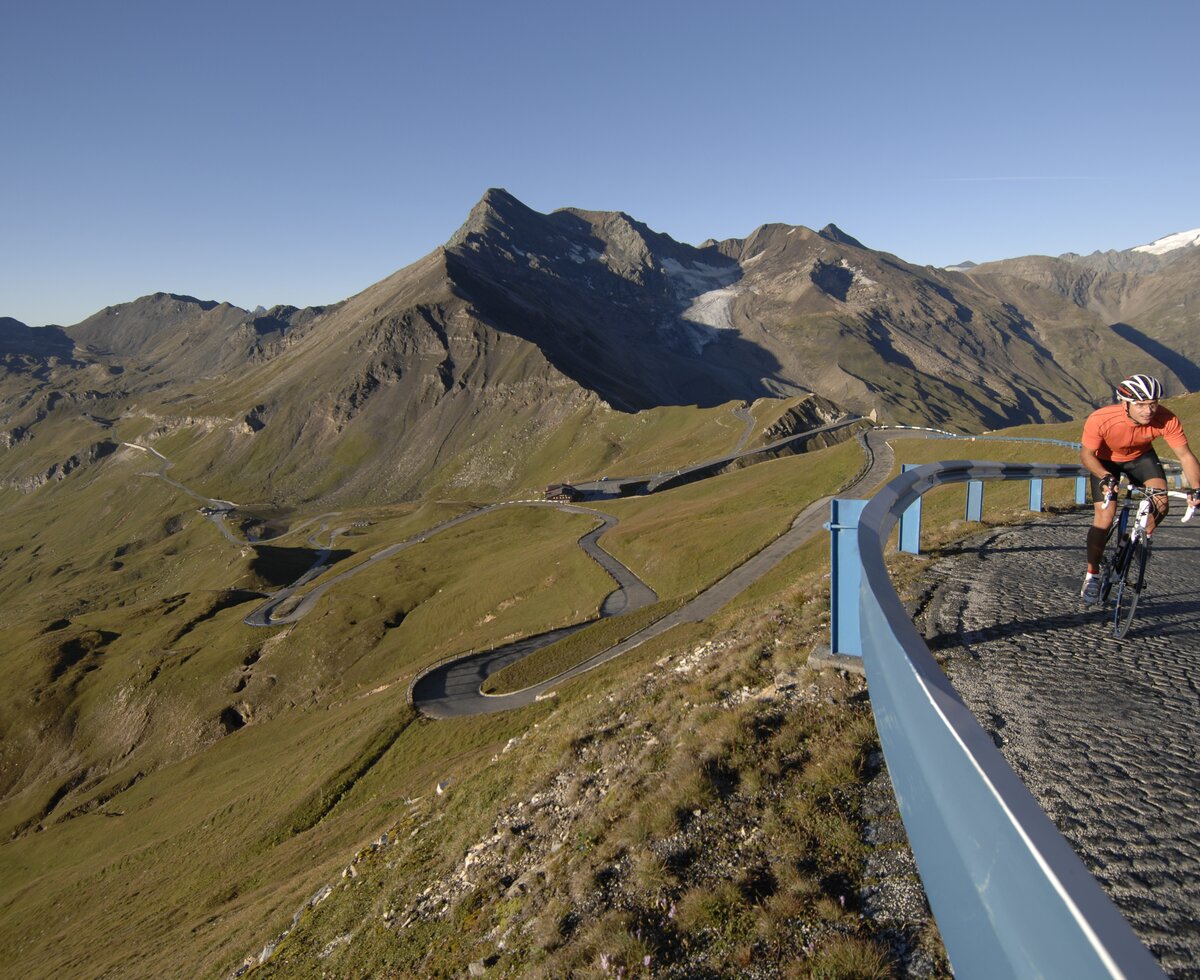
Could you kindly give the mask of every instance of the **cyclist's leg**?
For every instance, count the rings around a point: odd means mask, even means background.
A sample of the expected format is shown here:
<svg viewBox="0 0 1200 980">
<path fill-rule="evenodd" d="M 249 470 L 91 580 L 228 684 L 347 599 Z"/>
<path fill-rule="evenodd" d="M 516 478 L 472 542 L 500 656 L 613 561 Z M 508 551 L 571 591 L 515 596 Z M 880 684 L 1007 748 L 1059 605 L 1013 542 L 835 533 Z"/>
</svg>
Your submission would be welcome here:
<svg viewBox="0 0 1200 980">
<path fill-rule="evenodd" d="M 1169 509 L 1169 498 L 1165 493 L 1154 495 L 1153 500 L 1154 508 L 1149 516 L 1148 529 L 1148 535 L 1153 533 L 1156 526 L 1167 516 Z M 1147 481 L 1142 485 L 1149 489 L 1167 490 L 1166 479 L 1155 478 Z"/>
<path fill-rule="evenodd" d="M 1106 510 L 1100 502 L 1094 506 L 1094 516 L 1092 525 L 1089 529 L 1087 537 L 1087 553 L 1088 571 L 1092 573 L 1098 572 L 1114 517 L 1115 504 L 1111 504 Z"/>
<path fill-rule="evenodd" d="M 1167 487 L 1164 470 L 1157 454 L 1151 446 L 1141 457 L 1122 465 L 1132 482 L 1150 489 L 1166 490 Z M 1169 497 L 1165 494 L 1155 494 L 1152 499 L 1154 505 L 1148 525 L 1148 531 L 1152 533 L 1157 524 L 1166 517 L 1169 510 Z"/>
<path fill-rule="evenodd" d="M 1117 502 L 1113 501 L 1105 508 L 1099 479 L 1093 475 L 1090 480 L 1094 511 L 1093 523 L 1087 534 L 1087 561 L 1089 574 L 1097 574 L 1117 509 Z M 1114 476 L 1120 476 L 1120 469 L 1114 464 L 1102 461 Z"/>
</svg>

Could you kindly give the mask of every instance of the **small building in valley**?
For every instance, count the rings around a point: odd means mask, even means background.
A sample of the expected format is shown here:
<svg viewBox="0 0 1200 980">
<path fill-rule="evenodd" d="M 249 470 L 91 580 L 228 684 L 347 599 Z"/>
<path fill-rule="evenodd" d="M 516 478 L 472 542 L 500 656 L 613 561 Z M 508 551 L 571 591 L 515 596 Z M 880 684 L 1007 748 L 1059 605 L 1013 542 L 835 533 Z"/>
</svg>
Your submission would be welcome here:
<svg viewBox="0 0 1200 980">
<path fill-rule="evenodd" d="M 563 483 L 549 485 L 545 491 L 545 499 L 549 501 L 563 501 L 574 502 L 582 499 L 583 495 L 578 489 L 571 485 Z"/>
</svg>

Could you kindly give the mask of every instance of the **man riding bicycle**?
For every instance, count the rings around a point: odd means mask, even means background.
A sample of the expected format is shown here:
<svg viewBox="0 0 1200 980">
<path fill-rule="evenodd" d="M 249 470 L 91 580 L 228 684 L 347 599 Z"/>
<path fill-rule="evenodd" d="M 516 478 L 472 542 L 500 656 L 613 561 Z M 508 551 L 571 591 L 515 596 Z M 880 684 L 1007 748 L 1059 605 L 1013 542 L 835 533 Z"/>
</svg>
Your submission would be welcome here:
<svg viewBox="0 0 1200 980">
<path fill-rule="evenodd" d="M 1091 475 L 1091 491 L 1095 506 L 1093 524 L 1087 535 L 1087 571 L 1081 592 L 1084 602 L 1090 604 L 1098 601 L 1101 589 L 1100 564 L 1116 509 L 1108 506 L 1107 494 L 1115 489 L 1121 475 L 1126 475 L 1132 484 L 1166 490 L 1165 472 L 1152 444 L 1159 436 L 1163 437 L 1178 457 L 1190 487 L 1200 487 L 1200 462 L 1192 452 L 1178 416 L 1158 403 L 1164 390 L 1159 379 L 1138 373 L 1125 379 L 1116 388 L 1117 403 L 1097 410 L 1085 421 L 1082 438 L 1081 461 Z M 1168 497 L 1162 494 L 1154 496 L 1149 528 L 1150 533 L 1168 512 Z M 1197 500 L 1198 491 L 1193 489 L 1191 503 Z"/>
</svg>

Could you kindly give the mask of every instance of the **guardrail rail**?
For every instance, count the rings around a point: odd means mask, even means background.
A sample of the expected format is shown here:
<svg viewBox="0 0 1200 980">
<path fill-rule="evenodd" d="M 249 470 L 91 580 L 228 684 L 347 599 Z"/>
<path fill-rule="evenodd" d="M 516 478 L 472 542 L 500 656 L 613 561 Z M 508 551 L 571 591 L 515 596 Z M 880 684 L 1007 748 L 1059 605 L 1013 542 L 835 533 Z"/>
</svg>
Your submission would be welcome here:
<svg viewBox="0 0 1200 980">
<path fill-rule="evenodd" d="M 1160 967 L 1000 753 L 938 666 L 893 588 L 884 561 L 884 547 L 901 514 L 923 494 L 939 485 L 976 480 L 1076 479 L 1084 470 L 1075 465 L 949 461 L 918 466 L 891 481 L 863 506 L 857 522 L 857 546 L 861 561 L 858 613 L 866 678 L 885 758 L 920 874 L 954 971 L 961 977 L 1165 977 Z"/>
</svg>

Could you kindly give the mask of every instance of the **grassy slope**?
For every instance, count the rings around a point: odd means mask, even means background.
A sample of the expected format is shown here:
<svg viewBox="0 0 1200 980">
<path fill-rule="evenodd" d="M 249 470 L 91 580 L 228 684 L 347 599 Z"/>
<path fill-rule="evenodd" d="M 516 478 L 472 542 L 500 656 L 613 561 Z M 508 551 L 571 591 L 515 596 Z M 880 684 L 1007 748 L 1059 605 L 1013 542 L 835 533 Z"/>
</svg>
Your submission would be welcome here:
<svg viewBox="0 0 1200 980">
<path fill-rule="evenodd" d="M 855 473 L 861 465 L 861 452 L 853 441 L 824 450 L 770 461 L 661 494 L 616 502 L 605 507 L 622 521 L 603 538 L 605 547 L 640 574 L 662 597 L 687 593 L 706 585 L 776 538 L 810 501 L 833 492 Z"/>
<path fill-rule="evenodd" d="M 603 537 L 601 544 L 650 584 L 664 601 L 657 606 L 601 623 L 513 664 L 488 678 L 485 689 L 493 694 L 522 689 L 554 675 L 617 642 L 674 609 L 681 602 L 740 564 L 784 532 L 796 515 L 815 499 L 834 493 L 861 466 L 861 452 L 855 443 L 845 443 L 829 449 L 775 460 L 724 474 L 706 481 L 646 497 L 604 504 L 604 510 L 619 516 L 621 523 Z"/>
<path fill-rule="evenodd" d="M 550 433 L 543 432 L 536 406 L 507 406 L 474 419 L 469 449 L 440 462 L 425 480 L 424 498 L 515 499 L 538 495 L 550 482 L 595 480 L 603 476 L 637 476 L 668 470 L 723 454 L 733 448 L 744 430 L 744 422 L 732 414 L 734 404 L 708 409 L 673 406 L 630 415 L 595 405 L 578 408 Z M 277 443 L 278 436 L 270 426 L 254 437 L 231 432 L 233 425 L 210 428 L 188 424 L 158 439 L 154 446 L 177 463 L 176 478 L 210 495 L 260 507 L 272 504 L 276 486 L 298 486 L 306 507 L 318 506 L 321 498 L 337 496 L 343 483 L 363 467 L 379 469 L 381 446 L 367 435 L 339 436 L 319 476 L 297 485 L 297 474 L 308 472 L 309 462 Z M 231 400 L 199 404 L 194 410 L 236 421 L 247 409 L 242 403 Z M 380 502 L 389 499 L 386 487 L 369 490 Z M 225 462 L 232 454 L 239 464 L 231 471 Z"/>
</svg>

